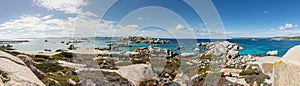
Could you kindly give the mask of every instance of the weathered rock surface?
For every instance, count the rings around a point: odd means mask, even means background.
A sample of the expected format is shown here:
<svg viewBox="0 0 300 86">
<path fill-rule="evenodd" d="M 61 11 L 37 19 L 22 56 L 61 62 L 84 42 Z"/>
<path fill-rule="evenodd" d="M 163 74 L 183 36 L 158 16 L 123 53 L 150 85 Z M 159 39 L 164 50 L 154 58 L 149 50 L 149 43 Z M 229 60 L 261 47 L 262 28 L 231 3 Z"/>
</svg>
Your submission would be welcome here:
<svg viewBox="0 0 300 86">
<path fill-rule="evenodd" d="M 18 55 L 17 57 L 21 59 L 29 68 L 33 68 L 34 66 L 34 62 L 29 56 L 23 55 Z"/>
<path fill-rule="evenodd" d="M 249 65 L 249 62 L 252 62 L 256 60 L 254 56 L 248 55 L 244 55 L 242 56 L 238 54 L 238 50 L 244 49 L 242 47 L 237 44 L 228 42 L 229 41 L 224 41 L 220 42 L 209 42 L 211 43 L 205 42 L 198 44 L 200 46 L 204 46 L 208 49 L 207 50 L 203 55 L 212 55 L 211 60 L 209 63 L 210 65 L 209 71 L 208 75 L 207 75 L 204 83 L 203 84 L 208 86 L 212 85 L 214 86 L 219 84 L 217 83 L 223 83 L 223 84 L 220 85 L 224 85 L 224 81 L 225 79 L 225 82 L 236 83 L 231 85 L 233 85 L 238 84 L 247 86 L 249 84 L 253 82 L 257 82 L 260 84 L 262 84 L 265 80 L 264 74 L 259 71 L 261 70 L 257 70 L 254 68 L 259 68 L 257 67 L 252 67 L 250 65 L 248 68 L 245 66 Z M 223 72 L 224 74 L 225 76 L 229 74 L 231 76 L 227 77 L 223 77 L 221 73 L 222 73 L 221 69 L 225 69 L 223 68 L 231 68 L 242 69 L 243 71 L 243 73 L 230 72 L 229 73 Z M 254 71 L 254 69 L 256 74 L 251 74 L 247 71 L 245 70 L 250 68 L 249 67 L 251 67 L 250 69 L 253 69 L 250 71 Z M 239 74 L 243 74 L 245 75 L 244 77 L 240 77 Z M 249 74 L 244 74 L 245 72 Z"/>
<path fill-rule="evenodd" d="M 296 46 L 296 47 L 291 48 L 279 61 L 274 63 L 274 72 L 273 76 L 274 78 L 273 85 L 276 86 L 300 86 L 300 77 L 299 79 L 300 73 L 299 74 L 300 70 L 300 46 Z"/>
<path fill-rule="evenodd" d="M 119 74 L 123 77 L 127 79 L 131 82 L 136 86 L 139 86 L 140 81 L 145 80 L 145 81 L 148 80 L 153 79 L 151 78 L 155 77 L 155 73 L 154 73 L 152 68 L 151 65 L 143 64 L 137 64 L 135 65 L 125 66 L 120 68 L 118 71 L 118 75 Z"/>
<path fill-rule="evenodd" d="M 0 72 L 1 70 L 0 78 L 1 84 L 4 84 L 4 86 L 44 86 L 44 85 L 34 74 L 21 59 L 20 59 L 5 52 L 1 51 L 0 52 Z"/>
<path fill-rule="evenodd" d="M 44 78 L 46 75 L 45 73 L 34 67 L 34 64 L 37 63 L 28 56 L 26 55 L 18 55 L 17 57 L 21 59 L 27 66 L 28 67 L 29 67 L 36 76 L 40 79 Z"/>
<path fill-rule="evenodd" d="M 50 86 L 60 86 L 60 83 L 58 81 L 51 78 L 47 78 L 47 85 Z"/>
<path fill-rule="evenodd" d="M 237 64 L 238 63 L 242 63 L 242 61 L 246 62 L 251 57 L 243 56 L 239 56 L 238 54 L 238 50 L 244 49 L 242 47 L 237 44 L 228 42 L 229 41 L 223 41 L 221 42 L 204 42 L 197 45 L 202 46 L 203 46 L 207 47 L 207 50 L 209 50 L 204 53 L 206 55 L 214 55 L 214 58 L 213 56 L 211 65 L 212 64 L 216 65 L 214 69 L 217 69 L 213 71 L 218 71 L 223 67 L 219 67 L 219 66 L 224 64 L 228 65 L 232 65 L 233 66 Z"/>
</svg>

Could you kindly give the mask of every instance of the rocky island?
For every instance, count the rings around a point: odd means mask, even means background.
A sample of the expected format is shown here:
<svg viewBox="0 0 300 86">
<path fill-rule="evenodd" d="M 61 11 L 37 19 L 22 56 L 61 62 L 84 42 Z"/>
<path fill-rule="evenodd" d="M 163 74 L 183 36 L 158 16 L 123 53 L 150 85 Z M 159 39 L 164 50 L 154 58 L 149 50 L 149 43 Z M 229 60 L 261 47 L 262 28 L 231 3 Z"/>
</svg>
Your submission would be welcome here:
<svg viewBox="0 0 300 86">
<path fill-rule="evenodd" d="M 277 37 L 269 38 L 272 40 L 300 40 L 300 37 L 299 36 L 295 36 L 293 37 Z"/>
<path fill-rule="evenodd" d="M 135 36 L 131 37 L 121 38 L 120 41 L 122 42 L 137 43 L 144 43 L 159 44 L 163 44 L 171 42 L 166 40 L 161 40 L 157 38 L 146 37 L 146 38 L 139 36 Z"/>
</svg>

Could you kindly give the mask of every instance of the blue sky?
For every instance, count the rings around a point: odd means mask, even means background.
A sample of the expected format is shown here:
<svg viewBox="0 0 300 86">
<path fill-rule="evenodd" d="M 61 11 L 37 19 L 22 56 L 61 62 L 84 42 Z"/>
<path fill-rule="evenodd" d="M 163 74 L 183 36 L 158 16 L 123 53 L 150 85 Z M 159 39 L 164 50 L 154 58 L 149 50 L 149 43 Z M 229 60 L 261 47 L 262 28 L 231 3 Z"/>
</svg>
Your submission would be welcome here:
<svg viewBox="0 0 300 86">
<path fill-rule="evenodd" d="M 0 4 L 0 39 L 11 38 L 28 38 L 43 37 L 88 36 L 121 36 L 138 35 L 160 37 L 204 38 L 210 38 L 210 36 L 224 33 L 226 38 L 241 37 L 263 37 L 286 36 L 296 36 L 300 35 L 300 31 L 298 27 L 299 23 L 300 15 L 299 7 L 300 1 L 296 0 L 211 0 L 202 0 L 204 1 L 211 2 L 215 5 L 207 8 L 212 8 L 203 12 L 198 15 L 194 8 L 184 1 L 180 0 L 60 0 L 2 0 Z M 214 18 L 221 19 L 224 27 L 215 31 L 215 29 L 208 26 L 213 25 L 210 21 L 208 25 L 203 19 L 201 15 L 203 14 L 210 15 L 209 12 L 217 11 L 219 16 Z M 201 3 L 197 5 L 200 7 L 205 5 Z M 210 10 L 215 8 L 217 10 Z"/>
<path fill-rule="evenodd" d="M 300 11 L 298 10 L 300 2 L 300 1 L 296 0 L 215 0 L 213 1 L 221 16 L 224 24 L 225 28 L 228 28 L 230 30 L 242 30 L 240 31 L 246 30 L 244 31 L 253 30 L 267 30 L 271 28 L 275 28 L 279 26 L 283 25 L 287 23 L 295 24 L 299 24 L 299 17 Z"/>
</svg>

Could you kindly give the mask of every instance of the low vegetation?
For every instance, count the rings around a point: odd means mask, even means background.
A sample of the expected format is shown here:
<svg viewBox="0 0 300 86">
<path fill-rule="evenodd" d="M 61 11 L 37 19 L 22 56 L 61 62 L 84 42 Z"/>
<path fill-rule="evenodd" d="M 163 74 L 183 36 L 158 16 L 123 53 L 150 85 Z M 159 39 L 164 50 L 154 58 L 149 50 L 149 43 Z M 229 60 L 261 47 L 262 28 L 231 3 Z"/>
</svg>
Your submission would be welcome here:
<svg viewBox="0 0 300 86">
<path fill-rule="evenodd" d="M 12 54 L 10 55 L 16 56 L 20 54 L 23 54 L 15 51 L 7 51 L 7 53 Z"/>
<path fill-rule="evenodd" d="M 51 78 L 58 81 L 59 82 L 61 86 L 67 86 L 67 80 L 70 79 L 71 79 L 77 82 L 78 80 L 79 82 L 79 79 L 77 75 L 74 71 L 75 71 L 75 69 L 63 67 L 57 64 L 48 62 L 44 62 L 46 63 L 37 64 L 35 65 L 36 67 L 37 68 L 43 72 L 47 74 L 47 76 L 40 80 L 44 83 L 48 83 L 47 80 L 49 78 Z M 40 57 L 39 59 L 41 59 Z"/>
<path fill-rule="evenodd" d="M 143 60 L 132 60 L 132 64 L 146 64 L 147 61 Z"/>
<path fill-rule="evenodd" d="M 240 73 L 241 76 L 245 78 L 246 82 L 250 84 L 252 86 L 255 80 L 257 84 L 267 84 L 263 82 L 266 80 L 264 79 L 270 79 L 270 76 L 267 75 L 262 72 L 261 69 L 257 68 L 251 68 L 253 66 L 258 66 L 257 64 L 253 64 L 249 66 L 252 66 L 248 69 L 241 72 Z"/>
<path fill-rule="evenodd" d="M 71 74 L 74 73 L 75 70 L 73 69 L 67 68 L 63 68 L 63 69 L 56 72 L 50 72 L 53 74 L 47 74 L 49 75 L 45 77 L 41 80 L 43 83 L 47 83 L 47 79 L 50 78 L 51 78 L 58 81 L 59 82 L 61 86 L 67 86 L 67 80 L 70 79 L 71 79 L 77 82 L 78 80 L 79 82 L 79 79 L 77 75 L 78 74 Z M 64 75 L 59 74 L 59 72 L 64 73 Z"/>
<path fill-rule="evenodd" d="M 37 58 L 41 58 L 48 59 L 51 57 L 47 55 L 36 55 L 33 57 Z"/>
<path fill-rule="evenodd" d="M 21 54 L 25 54 L 23 53 L 18 52 L 14 51 L 11 51 L 4 49 L 0 47 L 0 51 L 1 50 L 14 56 L 20 55 Z"/>
<path fill-rule="evenodd" d="M 33 60 L 37 62 L 44 62 L 45 60 L 45 58 L 34 58 Z"/>
<path fill-rule="evenodd" d="M 248 70 L 240 72 L 240 75 L 255 75 L 253 74 L 257 75 L 261 72 L 259 71 L 261 70 L 255 69 L 251 70 Z"/>
<path fill-rule="evenodd" d="M 35 67 L 42 71 L 46 73 L 51 72 L 56 72 L 60 70 L 61 70 L 65 69 L 61 66 L 57 64 L 48 62 L 47 62 L 40 64 L 36 64 Z"/>
<path fill-rule="evenodd" d="M 284 39 L 291 40 L 300 40 L 300 36 L 296 36 L 294 37 L 288 37 Z"/>
<path fill-rule="evenodd" d="M 52 58 L 50 56 L 46 55 L 35 55 L 33 59 L 34 61 L 39 62 L 45 62 L 47 60 L 52 60 Z"/>
<path fill-rule="evenodd" d="M 145 63 L 150 62 L 150 59 L 146 58 L 139 60 L 131 60 L 132 64 L 147 64 Z"/>
<path fill-rule="evenodd" d="M 65 52 L 61 52 L 63 53 L 56 54 L 52 56 L 54 59 L 59 60 L 63 60 L 67 61 L 72 62 L 72 59 L 74 54 L 73 53 Z"/>
</svg>

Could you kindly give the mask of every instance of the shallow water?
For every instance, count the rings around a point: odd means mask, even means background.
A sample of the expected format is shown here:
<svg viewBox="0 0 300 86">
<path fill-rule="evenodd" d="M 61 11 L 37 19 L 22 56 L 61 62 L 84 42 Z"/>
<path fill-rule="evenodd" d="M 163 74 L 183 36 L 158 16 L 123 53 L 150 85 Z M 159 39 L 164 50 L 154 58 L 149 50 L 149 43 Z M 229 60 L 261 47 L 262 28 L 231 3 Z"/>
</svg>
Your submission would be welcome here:
<svg viewBox="0 0 300 86">
<path fill-rule="evenodd" d="M 300 41 L 294 40 L 284 40 L 278 41 L 274 40 L 262 39 L 258 39 L 257 41 L 253 41 L 250 39 L 228 39 L 227 41 L 234 43 L 236 43 L 245 48 L 243 49 L 245 50 L 240 50 L 239 53 L 240 55 L 251 54 L 253 55 L 258 54 L 265 55 L 269 51 L 278 50 L 279 56 L 283 56 L 288 50 L 289 49 L 293 47 L 293 46 L 300 45 Z M 122 51 L 132 51 L 136 48 L 141 47 L 147 47 L 150 45 L 156 46 L 162 48 L 169 49 L 178 53 L 200 53 L 205 51 L 202 47 L 196 46 L 197 43 L 204 42 L 208 42 L 211 40 L 209 39 L 176 39 L 161 39 L 164 40 L 168 40 L 172 43 L 168 44 L 128 44 L 134 47 L 120 47 L 121 52 Z M 58 49 L 67 49 L 68 45 L 64 44 L 70 40 L 70 38 L 45 38 L 43 39 L 31 39 L 30 42 L 20 43 L 16 44 L 12 44 L 17 51 L 32 52 L 41 52 L 45 50 L 43 49 L 49 49 L 53 51 L 57 50 Z M 105 38 L 92 38 L 87 41 L 82 43 L 78 43 L 75 45 L 81 48 L 102 48 L 107 47 L 107 43 L 108 45 L 117 39 Z M 185 48 L 183 50 L 179 50 L 175 49 L 177 46 L 181 46 Z M 199 47 L 200 51 L 195 51 L 194 49 Z M 48 43 L 43 41 L 48 40 Z M 60 43 L 64 40 L 65 43 Z"/>
<path fill-rule="evenodd" d="M 246 49 L 240 51 L 239 54 L 243 55 L 244 54 L 260 54 L 264 55 L 269 51 L 279 50 L 278 51 L 278 53 L 280 57 L 284 55 L 289 49 L 297 45 L 300 45 L 300 41 L 296 40 L 282 40 L 278 41 L 276 40 L 260 39 L 256 41 L 249 40 L 243 39 L 245 40 L 237 39 L 234 39 L 230 40 L 227 41 L 231 42 L 236 43 L 240 45 Z"/>
</svg>

